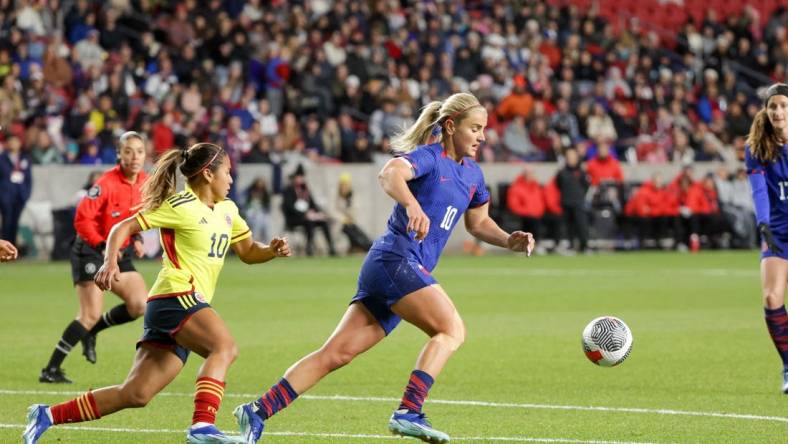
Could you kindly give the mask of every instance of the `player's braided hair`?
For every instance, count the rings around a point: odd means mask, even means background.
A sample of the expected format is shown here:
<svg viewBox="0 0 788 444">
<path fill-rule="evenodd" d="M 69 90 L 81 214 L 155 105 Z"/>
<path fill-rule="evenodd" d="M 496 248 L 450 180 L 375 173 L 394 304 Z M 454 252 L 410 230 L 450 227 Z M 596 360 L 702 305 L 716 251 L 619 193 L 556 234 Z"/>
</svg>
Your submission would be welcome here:
<svg viewBox="0 0 788 444">
<path fill-rule="evenodd" d="M 780 138 L 775 129 L 769 120 L 767 110 L 769 99 L 776 95 L 788 96 L 788 85 L 778 83 L 773 85 L 766 90 L 763 108 L 756 115 L 750 129 L 747 140 L 751 155 L 756 159 L 763 162 L 773 162 L 781 155 L 783 143 Z"/>
<path fill-rule="evenodd" d="M 424 107 L 415 123 L 391 140 L 391 150 L 395 153 L 406 153 L 418 146 L 425 144 L 431 135 L 437 136 L 439 141 L 442 135 L 444 122 L 452 118 L 456 125 L 466 117 L 469 110 L 481 105 L 476 97 L 469 93 L 457 93 L 450 96 L 444 101 L 433 101 Z"/>
<path fill-rule="evenodd" d="M 177 172 L 178 168 L 189 182 L 196 182 L 202 177 L 201 173 L 206 170 L 215 171 L 221 164 L 226 154 L 222 148 L 214 144 L 208 143 L 198 143 L 186 150 L 176 148 L 168 150 L 159 158 L 154 167 L 154 171 L 145 183 L 142 192 L 142 210 L 152 210 L 158 208 L 166 198 L 176 193 Z"/>
</svg>

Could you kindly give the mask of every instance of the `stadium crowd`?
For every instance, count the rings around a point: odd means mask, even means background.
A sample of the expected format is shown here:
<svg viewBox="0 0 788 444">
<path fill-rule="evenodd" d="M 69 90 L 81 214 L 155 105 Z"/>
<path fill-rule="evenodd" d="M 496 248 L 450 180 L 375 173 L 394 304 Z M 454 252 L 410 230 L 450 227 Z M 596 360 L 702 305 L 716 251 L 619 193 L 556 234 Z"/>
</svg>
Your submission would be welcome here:
<svg viewBox="0 0 788 444">
<path fill-rule="evenodd" d="M 577 152 L 579 169 L 588 174 L 588 184 L 570 181 L 556 194 L 573 216 L 569 222 L 583 249 L 595 220 L 589 208 L 604 200 L 618 217 L 647 218 L 634 187 L 587 198 L 571 190 L 576 186 L 598 188 L 602 181 L 624 182 L 619 163 L 682 164 L 711 160 L 733 164 L 742 158 L 745 138 L 760 104 L 759 87 L 784 80 L 788 61 L 788 10 L 778 6 L 762 16 L 752 7 L 722 19 L 711 7 L 700 20 L 686 19 L 677 35 L 665 39 L 666 30 L 624 14 L 625 27 L 601 12 L 598 2 L 585 9 L 579 1 L 433 2 L 383 1 L 379 2 L 219 0 L 169 2 L 139 1 L 0 0 L 0 150 L 17 147 L 8 164 L 29 158 L 33 164 L 115 164 L 115 139 L 127 129 L 148 135 L 149 164 L 171 146 L 187 147 L 199 141 L 215 142 L 229 151 L 233 163 L 269 163 L 276 167 L 303 162 L 386 162 L 391 135 L 411 122 L 425 104 L 463 90 L 474 93 L 488 110 L 487 140 L 479 156 L 480 162 L 565 161 L 567 151 Z M 673 233 L 679 246 L 687 243 L 685 235 L 713 225 L 680 220 L 678 212 L 691 207 L 680 202 L 639 234 Z M 751 245 L 749 234 L 740 234 L 741 243 Z M 273 183 L 273 193 L 282 191 L 283 183 Z M 703 187 L 694 178 L 687 187 Z M 717 179 L 718 188 L 732 181 Z"/>
<path fill-rule="evenodd" d="M 596 7 L 556 6 L 537 1 L 475 2 L 399 2 L 188 0 L 180 2 L 131 1 L 1 0 L 0 5 L 0 119 L 4 144 L 16 136 L 35 163 L 113 164 L 115 160 L 114 137 L 128 129 L 150 134 L 152 155 L 197 141 L 216 141 L 229 150 L 235 162 L 281 162 L 294 155 L 330 162 L 368 162 L 386 154 L 389 136 L 412 120 L 422 105 L 457 91 L 469 91 L 481 98 L 490 115 L 482 161 L 554 161 L 570 146 L 576 147 L 584 160 L 592 158 L 600 145 L 609 145 L 614 156 L 630 162 L 691 162 L 695 160 L 733 160 L 739 157 L 752 118 L 758 107 L 757 87 L 784 78 L 788 59 L 787 12 L 781 7 L 765 18 L 752 10 L 722 21 L 712 8 L 701 22 L 687 21 L 671 48 L 655 32 L 633 20 L 617 33 Z"/>
</svg>

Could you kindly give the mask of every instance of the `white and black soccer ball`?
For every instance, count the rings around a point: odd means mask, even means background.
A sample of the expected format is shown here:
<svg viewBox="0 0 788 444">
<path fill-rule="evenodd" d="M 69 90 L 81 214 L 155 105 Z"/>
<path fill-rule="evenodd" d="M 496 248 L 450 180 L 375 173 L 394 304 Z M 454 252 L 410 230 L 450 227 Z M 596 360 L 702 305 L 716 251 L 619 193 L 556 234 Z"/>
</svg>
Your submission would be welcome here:
<svg viewBox="0 0 788 444">
<path fill-rule="evenodd" d="M 611 316 L 604 316 L 592 320 L 585 328 L 582 335 L 582 343 L 586 357 L 592 362 L 598 365 L 608 367 L 616 366 L 625 360 L 631 352 L 633 341 L 633 337 L 630 329 L 622 320 Z"/>
</svg>

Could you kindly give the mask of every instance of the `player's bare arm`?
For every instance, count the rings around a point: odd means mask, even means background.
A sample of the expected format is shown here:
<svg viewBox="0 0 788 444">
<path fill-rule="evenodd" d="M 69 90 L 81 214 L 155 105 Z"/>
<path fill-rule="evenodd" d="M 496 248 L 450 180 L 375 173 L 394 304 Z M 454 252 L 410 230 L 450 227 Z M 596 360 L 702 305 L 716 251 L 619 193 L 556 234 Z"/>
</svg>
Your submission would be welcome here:
<svg viewBox="0 0 788 444">
<path fill-rule="evenodd" d="M 405 208 L 408 216 L 408 224 L 406 228 L 408 232 L 415 231 L 417 240 L 423 240 L 426 236 L 429 230 L 430 221 L 408 187 L 406 182 L 414 178 L 414 174 L 411 166 L 406 159 L 396 158 L 388 161 L 378 175 L 378 179 L 384 191 Z"/>
<path fill-rule="evenodd" d="M 498 225 L 489 215 L 489 202 L 477 207 L 468 209 L 465 214 L 465 225 L 468 232 L 477 238 L 487 243 L 519 252 L 526 252 L 529 256 L 535 245 L 535 240 L 530 232 L 516 231 L 510 234 L 503 230 Z"/>
<path fill-rule="evenodd" d="M 287 257 L 291 256 L 291 251 L 286 238 L 273 238 L 268 245 L 255 241 L 251 238 L 246 238 L 232 245 L 233 249 L 242 261 L 247 264 L 252 264 L 263 263 L 279 257 Z"/>
</svg>

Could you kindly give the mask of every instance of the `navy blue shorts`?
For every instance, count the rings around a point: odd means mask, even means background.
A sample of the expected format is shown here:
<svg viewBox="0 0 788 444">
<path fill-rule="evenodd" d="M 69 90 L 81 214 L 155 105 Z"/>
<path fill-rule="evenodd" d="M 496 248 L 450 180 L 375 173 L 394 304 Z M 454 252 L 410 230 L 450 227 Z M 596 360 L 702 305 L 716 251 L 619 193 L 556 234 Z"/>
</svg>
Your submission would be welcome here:
<svg viewBox="0 0 788 444">
<path fill-rule="evenodd" d="M 773 238 L 777 246 L 779 246 L 782 250 L 782 254 L 776 254 L 770 249 L 766 246 L 765 242 L 761 241 L 761 259 L 772 257 L 777 257 L 783 259 L 788 260 L 788 239 L 783 239 L 775 234 Z"/>
<path fill-rule="evenodd" d="M 437 283 L 430 273 L 414 259 L 403 257 L 392 253 L 376 250 L 370 250 L 362 266 L 359 277 L 357 293 L 351 303 L 360 302 L 369 310 L 379 323 L 387 336 L 399 323 L 402 319 L 389 308 L 405 296 L 423 288 Z"/>
<path fill-rule="evenodd" d="M 190 317 L 200 310 L 211 306 L 207 303 L 199 300 L 192 294 L 174 297 L 155 299 L 148 301 L 144 319 L 144 329 L 143 336 L 137 344 L 138 349 L 143 343 L 156 347 L 170 350 L 174 353 L 185 363 L 190 351 L 176 343 L 174 337 Z"/>
</svg>

